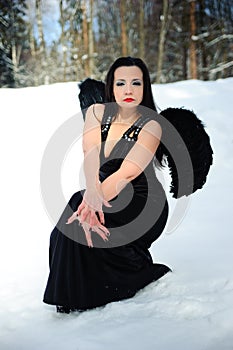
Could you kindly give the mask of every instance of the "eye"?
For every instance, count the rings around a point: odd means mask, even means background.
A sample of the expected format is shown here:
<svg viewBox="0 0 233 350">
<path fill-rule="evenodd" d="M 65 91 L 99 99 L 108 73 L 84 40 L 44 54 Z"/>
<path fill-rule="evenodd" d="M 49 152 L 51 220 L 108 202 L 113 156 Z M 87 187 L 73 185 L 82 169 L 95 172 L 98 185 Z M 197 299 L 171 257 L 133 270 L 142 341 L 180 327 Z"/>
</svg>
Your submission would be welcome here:
<svg viewBox="0 0 233 350">
<path fill-rule="evenodd" d="M 137 86 L 141 86 L 142 84 L 142 82 L 138 80 L 139 81 L 134 81 L 132 85 Z"/>
<path fill-rule="evenodd" d="M 116 86 L 124 86 L 124 82 L 122 82 L 118 81 L 117 83 L 116 81 Z"/>
</svg>

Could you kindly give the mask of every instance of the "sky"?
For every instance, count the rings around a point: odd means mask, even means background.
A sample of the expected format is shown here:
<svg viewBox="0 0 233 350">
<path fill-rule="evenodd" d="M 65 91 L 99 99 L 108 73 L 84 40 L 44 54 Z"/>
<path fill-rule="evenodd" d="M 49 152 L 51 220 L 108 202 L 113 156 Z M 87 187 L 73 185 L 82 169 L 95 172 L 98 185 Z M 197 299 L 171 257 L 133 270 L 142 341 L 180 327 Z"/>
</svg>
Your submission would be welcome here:
<svg viewBox="0 0 233 350">
<path fill-rule="evenodd" d="M 60 26 L 58 20 L 59 22 L 59 1 L 55 0 L 51 0 L 47 1 L 42 1 L 42 11 L 43 31 L 45 40 L 47 44 L 47 45 L 51 45 L 52 42 L 58 39 L 61 32 Z M 32 10 L 32 21 L 34 24 L 34 33 L 36 38 L 38 38 L 38 31 L 36 23 L 35 14 L 35 7 L 34 9 L 35 4 L 33 1 L 30 6 L 31 6 Z"/>
</svg>

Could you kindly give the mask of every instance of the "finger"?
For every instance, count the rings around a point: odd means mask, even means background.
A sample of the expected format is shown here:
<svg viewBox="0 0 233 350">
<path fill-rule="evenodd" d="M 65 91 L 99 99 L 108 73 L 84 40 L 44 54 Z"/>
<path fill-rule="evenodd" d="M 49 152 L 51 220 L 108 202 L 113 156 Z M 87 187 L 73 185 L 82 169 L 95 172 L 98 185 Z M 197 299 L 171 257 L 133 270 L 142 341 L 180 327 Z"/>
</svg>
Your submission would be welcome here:
<svg viewBox="0 0 233 350">
<path fill-rule="evenodd" d="M 79 206 L 77 210 L 77 214 L 80 215 L 81 211 L 85 208 L 86 204 L 83 200 L 82 202 Z"/>
<path fill-rule="evenodd" d="M 86 226 L 87 224 L 89 228 L 93 227 L 93 226 L 97 225 L 97 226 L 101 224 L 98 219 L 96 213 L 95 215 L 95 211 L 93 214 L 92 221 L 91 223 L 91 213 L 92 213 L 90 210 L 86 217 L 84 222 L 81 223 L 85 223 Z M 79 217 L 79 218 L 81 222 L 80 216 Z"/>
<path fill-rule="evenodd" d="M 97 226 L 101 224 L 99 220 L 95 211 L 89 209 L 88 215 L 86 216 L 85 220 L 86 224 L 87 222 L 89 226 L 93 227 L 93 226 L 97 225 Z"/>
<path fill-rule="evenodd" d="M 108 201 L 104 200 L 103 199 L 103 204 L 107 207 L 112 207 L 112 206 Z"/>
<path fill-rule="evenodd" d="M 89 213 L 90 209 L 87 207 L 85 207 L 81 212 L 80 216 L 79 214 L 80 221 L 81 223 L 85 221 Z"/>
<path fill-rule="evenodd" d="M 110 232 L 106 227 L 102 225 L 98 225 L 98 228 L 102 230 L 106 236 L 110 236 Z"/>
<path fill-rule="evenodd" d="M 71 217 L 69 217 L 66 223 L 69 224 L 70 224 L 75 220 L 77 220 L 77 212 L 74 212 Z"/>
<path fill-rule="evenodd" d="M 100 224 L 98 225 L 96 225 L 91 229 L 94 230 L 98 229 L 98 232 L 100 232 L 100 229 L 101 231 L 106 237 L 111 235 L 110 234 L 110 233 L 108 229 L 104 226 Z"/>
<path fill-rule="evenodd" d="M 96 215 L 94 211 L 92 210 L 90 213 L 90 225 L 91 227 L 95 225 L 97 222 L 96 221 L 98 220 Z"/>
<path fill-rule="evenodd" d="M 91 237 L 91 232 L 89 231 L 89 227 L 88 229 L 85 225 L 83 228 L 85 233 L 86 239 L 88 246 L 88 247 L 92 247 L 93 249 L 93 243 Z"/>
<path fill-rule="evenodd" d="M 89 218 L 90 220 L 91 221 L 86 220 L 88 223 L 89 221 L 89 223 L 91 227 L 96 226 L 100 226 L 102 223 L 100 219 L 97 215 L 97 212 L 93 211 Z M 99 215 L 99 212 L 98 213 Z"/>
<path fill-rule="evenodd" d="M 108 237 L 106 235 L 99 227 L 95 226 L 92 230 L 98 234 L 104 241 L 108 241 Z"/>
<path fill-rule="evenodd" d="M 105 224 L 104 215 L 103 211 L 99 211 L 98 213 L 100 220 L 101 224 L 105 225 L 103 224 Z"/>
</svg>

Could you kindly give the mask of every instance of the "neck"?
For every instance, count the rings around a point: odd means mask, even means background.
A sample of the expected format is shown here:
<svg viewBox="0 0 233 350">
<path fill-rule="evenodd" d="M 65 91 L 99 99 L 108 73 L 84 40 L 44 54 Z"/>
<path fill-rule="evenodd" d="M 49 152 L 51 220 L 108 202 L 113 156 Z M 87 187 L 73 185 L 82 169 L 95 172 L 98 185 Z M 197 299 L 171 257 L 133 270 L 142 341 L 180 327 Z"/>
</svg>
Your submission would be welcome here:
<svg viewBox="0 0 233 350">
<path fill-rule="evenodd" d="M 138 114 L 137 108 L 127 109 L 129 108 L 125 109 L 119 108 L 119 110 L 116 118 L 118 122 L 130 122 L 135 121 L 139 116 L 139 112 Z"/>
</svg>

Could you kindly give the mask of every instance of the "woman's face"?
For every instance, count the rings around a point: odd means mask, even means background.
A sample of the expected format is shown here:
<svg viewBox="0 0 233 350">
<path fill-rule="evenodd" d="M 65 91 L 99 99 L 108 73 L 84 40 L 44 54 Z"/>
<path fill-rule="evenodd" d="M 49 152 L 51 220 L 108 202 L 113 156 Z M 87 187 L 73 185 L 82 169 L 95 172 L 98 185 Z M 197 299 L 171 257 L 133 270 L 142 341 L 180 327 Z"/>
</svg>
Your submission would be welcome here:
<svg viewBox="0 0 233 350">
<path fill-rule="evenodd" d="M 115 98 L 117 104 L 124 108 L 135 107 L 139 105 L 142 101 L 143 97 L 143 73 L 139 67 L 135 66 L 123 66 L 116 69 L 114 75 L 113 91 Z"/>
</svg>

